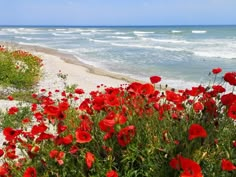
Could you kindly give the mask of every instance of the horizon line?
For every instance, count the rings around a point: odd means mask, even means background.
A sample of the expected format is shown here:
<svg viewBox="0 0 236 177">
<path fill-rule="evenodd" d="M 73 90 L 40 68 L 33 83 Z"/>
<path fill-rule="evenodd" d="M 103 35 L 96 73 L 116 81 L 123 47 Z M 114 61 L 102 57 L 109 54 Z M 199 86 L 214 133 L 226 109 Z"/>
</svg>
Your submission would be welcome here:
<svg viewBox="0 0 236 177">
<path fill-rule="evenodd" d="M 0 27 L 173 27 L 173 26 L 177 27 L 181 27 L 186 26 L 186 27 L 191 26 L 222 26 L 236 26 L 236 24 L 200 24 L 184 25 L 179 25 L 181 24 L 175 25 L 62 25 L 64 24 L 58 25 L 60 24 L 54 25 L 40 25 L 42 24 L 36 25 L 1 25 L 0 23 Z"/>
</svg>

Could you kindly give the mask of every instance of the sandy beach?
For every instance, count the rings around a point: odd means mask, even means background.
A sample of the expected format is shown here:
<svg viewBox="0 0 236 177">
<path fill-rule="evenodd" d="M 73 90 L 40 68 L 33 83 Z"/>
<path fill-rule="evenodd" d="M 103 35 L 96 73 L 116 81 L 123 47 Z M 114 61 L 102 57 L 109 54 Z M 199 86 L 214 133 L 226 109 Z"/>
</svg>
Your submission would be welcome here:
<svg viewBox="0 0 236 177">
<path fill-rule="evenodd" d="M 10 49 L 17 50 L 23 50 L 31 53 L 39 57 L 43 60 L 42 75 L 40 80 L 36 87 L 36 92 L 38 92 L 42 89 L 46 89 L 48 91 L 61 90 L 65 89 L 65 82 L 67 86 L 74 85 L 74 84 L 79 88 L 83 89 L 85 92 L 84 97 L 88 96 L 91 91 L 97 90 L 97 86 L 102 85 L 109 87 L 118 87 L 125 84 L 136 80 L 134 80 L 125 76 L 109 72 L 103 70 L 83 63 L 79 61 L 79 59 L 72 55 L 60 52 L 56 50 L 37 46 L 22 45 L 15 43 L 11 43 L 1 42 L 1 44 Z M 18 104 L 18 101 L 0 100 L 0 110 L 5 110 L 9 108 Z M 65 80 L 58 76 L 59 72 L 60 73 L 67 76 Z"/>
<path fill-rule="evenodd" d="M 21 45 L 14 43 L 3 43 L 7 48 L 11 48 L 15 50 L 21 49 L 22 50 L 27 51 L 39 57 L 43 60 L 42 77 L 38 85 L 39 90 L 42 88 L 50 90 L 55 89 L 61 89 L 64 85 L 64 80 L 57 76 L 60 73 L 67 76 L 66 79 L 66 83 L 69 85 L 76 84 L 80 88 L 84 89 L 85 92 L 88 93 L 93 90 L 96 90 L 97 86 L 102 84 L 107 86 L 118 87 L 122 84 L 126 84 L 135 80 L 126 76 L 117 74 L 102 70 L 103 69 L 96 68 L 90 65 L 80 62 L 79 58 L 76 58 L 75 56 L 58 51 L 53 49 L 45 48 L 38 46 Z"/>
</svg>

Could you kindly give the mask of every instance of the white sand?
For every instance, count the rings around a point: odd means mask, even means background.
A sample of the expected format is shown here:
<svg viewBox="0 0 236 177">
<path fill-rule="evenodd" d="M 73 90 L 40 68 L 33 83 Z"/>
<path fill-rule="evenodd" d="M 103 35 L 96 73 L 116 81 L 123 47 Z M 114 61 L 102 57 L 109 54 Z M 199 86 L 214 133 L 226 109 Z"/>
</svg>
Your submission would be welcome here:
<svg viewBox="0 0 236 177">
<path fill-rule="evenodd" d="M 43 59 L 44 69 L 43 74 L 44 72 L 44 78 L 40 81 L 39 86 L 40 87 L 52 90 L 55 89 L 62 89 L 63 85 L 63 79 L 57 76 L 60 70 L 62 74 L 66 74 L 67 76 L 66 80 L 65 80 L 68 85 L 76 84 L 80 88 L 84 89 L 87 93 L 93 90 L 97 90 L 96 86 L 102 84 L 103 84 L 107 86 L 119 87 L 121 83 L 122 84 L 126 84 L 128 82 L 126 81 L 110 77 L 109 75 L 98 75 L 93 73 L 89 71 L 89 69 L 83 66 L 76 64 L 69 63 L 63 60 L 59 57 L 54 55 L 47 54 L 40 52 L 33 53 L 38 55 L 39 56 Z"/>
<path fill-rule="evenodd" d="M 42 77 L 39 83 L 38 83 L 36 92 L 43 88 L 49 91 L 54 91 L 55 89 L 64 90 L 65 86 L 65 81 L 67 85 L 71 85 L 76 84 L 78 88 L 82 88 L 85 92 L 85 96 L 88 96 L 90 91 L 97 90 L 97 86 L 103 84 L 109 87 L 118 87 L 122 84 L 126 84 L 134 80 L 125 76 L 108 72 L 101 69 L 97 68 L 91 66 L 80 62 L 79 59 L 74 57 L 73 55 L 62 53 L 56 50 L 40 47 L 35 46 L 21 45 L 14 43 L 0 43 L 7 47 L 16 50 L 21 49 L 29 52 L 39 57 L 43 60 Z M 12 106 L 14 106 L 19 102 L 15 101 L 0 100 L 0 110 L 5 110 Z M 67 75 L 66 80 L 61 79 L 58 75 L 59 71 L 63 74 Z"/>
</svg>

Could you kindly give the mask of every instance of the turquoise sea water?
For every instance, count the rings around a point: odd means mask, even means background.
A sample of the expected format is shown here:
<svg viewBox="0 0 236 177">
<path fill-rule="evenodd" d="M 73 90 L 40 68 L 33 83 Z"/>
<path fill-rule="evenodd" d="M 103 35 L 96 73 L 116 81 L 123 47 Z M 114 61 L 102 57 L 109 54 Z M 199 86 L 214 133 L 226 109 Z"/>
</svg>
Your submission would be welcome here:
<svg viewBox="0 0 236 177">
<path fill-rule="evenodd" d="M 149 76 L 158 75 L 163 78 L 162 84 L 167 84 L 171 87 L 180 88 L 188 87 L 202 83 L 208 80 L 208 73 L 215 67 L 220 67 L 225 71 L 236 71 L 236 26 L 163 26 L 159 27 L 154 27 L 0 27 L 0 41 L 16 42 L 23 44 L 37 45 L 57 49 L 64 52 L 72 54 L 80 58 L 83 62 L 114 72 L 127 75 L 140 80 L 149 81 Z"/>
</svg>

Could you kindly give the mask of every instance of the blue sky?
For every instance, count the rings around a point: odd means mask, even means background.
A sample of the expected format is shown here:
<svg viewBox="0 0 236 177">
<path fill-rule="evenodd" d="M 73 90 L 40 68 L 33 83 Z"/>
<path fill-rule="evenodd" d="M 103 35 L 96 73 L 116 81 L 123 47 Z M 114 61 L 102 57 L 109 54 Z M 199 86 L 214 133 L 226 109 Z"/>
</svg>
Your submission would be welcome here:
<svg viewBox="0 0 236 177">
<path fill-rule="evenodd" d="M 236 24 L 236 0 L 36 0 L 38 1 L 30 0 L 0 0 L 0 25 L 200 25 L 200 24 L 204 25 L 208 24 L 212 25 L 217 24 Z"/>
</svg>

